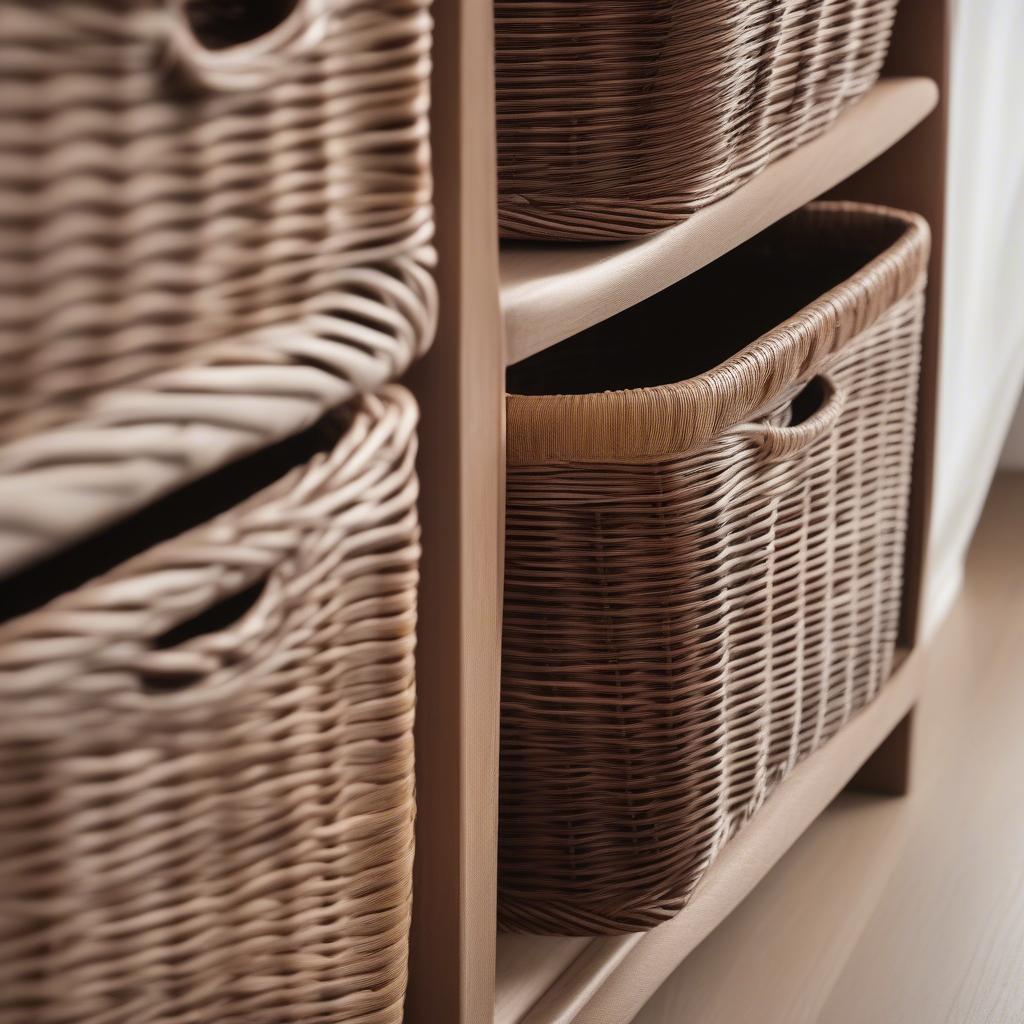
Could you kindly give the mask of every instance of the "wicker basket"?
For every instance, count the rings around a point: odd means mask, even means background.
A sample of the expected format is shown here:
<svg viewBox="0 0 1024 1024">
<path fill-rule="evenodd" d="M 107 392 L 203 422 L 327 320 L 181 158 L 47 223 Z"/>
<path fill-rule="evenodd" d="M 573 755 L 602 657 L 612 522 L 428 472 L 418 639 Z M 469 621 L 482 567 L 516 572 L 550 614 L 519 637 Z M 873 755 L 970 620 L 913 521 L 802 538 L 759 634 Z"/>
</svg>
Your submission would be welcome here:
<svg viewBox="0 0 1024 1024">
<path fill-rule="evenodd" d="M 10 568 L 64 541 L 72 505 L 74 527 L 100 525 L 218 464 L 306 428 L 328 409 L 398 376 L 431 339 L 436 318 L 427 118 L 430 36 L 429 0 L 188 0 L 8 0 L 0 8 L 0 446 L 0 568 Z"/>
<path fill-rule="evenodd" d="M 508 476 L 501 746 L 499 918 L 506 929 L 561 934 L 632 933 L 654 927 L 684 906 L 716 852 L 800 760 L 820 746 L 875 695 L 890 673 L 897 634 L 913 444 L 928 230 L 916 215 L 852 204 L 823 203 L 807 208 L 679 285 L 619 317 L 511 368 L 508 406 Z"/>
<path fill-rule="evenodd" d="M 405 983 L 413 837 L 413 652 L 418 553 L 414 460 L 416 408 L 408 393 L 394 386 L 358 404 L 342 435 L 250 500 L 121 564 L 115 570 L 0 626 L 0 942 L 0 1021 L 40 1024 L 364 1022 L 401 1024 Z M 35 598 L 5 589 L 6 612 Z M 193 510 L 176 496 L 164 519 Z M 190 499 L 231 490 L 211 484 Z M 97 559 L 98 541 L 79 557 Z"/>
<path fill-rule="evenodd" d="M 730 193 L 771 162 L 824 131 L 844 107 L 873 85 L 885 60 L 897 0 L 496 0 L 496 48 L 500 229 L 507 238 L 610 240 L 644 235 L 671 225 Z"/>
</svg>

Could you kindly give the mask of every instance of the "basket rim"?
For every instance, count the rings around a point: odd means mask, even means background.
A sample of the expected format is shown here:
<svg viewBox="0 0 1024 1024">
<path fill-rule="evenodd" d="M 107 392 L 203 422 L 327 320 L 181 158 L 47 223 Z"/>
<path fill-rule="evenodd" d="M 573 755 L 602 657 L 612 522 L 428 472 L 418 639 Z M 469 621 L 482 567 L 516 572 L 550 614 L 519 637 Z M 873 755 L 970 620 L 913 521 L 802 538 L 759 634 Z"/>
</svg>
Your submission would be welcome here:
<svg viewBox="0 0 1024 1024">
<path fill-rule="evenodd" d="M 97 643 L 109 643 L 123 637 L 129 621 L 138 641 L 147 640 L 174 626 L 178 618 L 186 617 L 181 601 L 165 606 L 153 600 L 155 594 L 181 589 L 185 575 L 189 575 L 189 600 L 197 610 L 240 591 L 289 563 L 305 529 L 328 523 L 339 506 L 366 498 L 345 491 L 366 461 L 385 452 L 404 451 L 414 458 L 419 411 L 414 396 L 400 384 L 389 384 L 327 414 L 342 428 L 335 442 L 285 472 L 277 480 L 206 521 L 160 541 L 43 604 L 0 624 L 0 676 L 21 664 L 20 645 L 51 636 L 75 621 L 75 616 L 117 609 L 122 617 L 117 634 L 109 629 L 97 635 Z M 238 553 L 247 544 L 264 549 L 259 556 Z M 228 552 L 223 558 L 214 554 L 220 548 Z"/>
<path fill-rule="evenodd" d="M 506 394 L 507 430 L 506 458 L 509 466 L 581 462 L 639 463 L 685 455 L 706 445 L 723 431 L 750 418 L 788 390 L 805 384 L 828 358 L 874 324 L 885 311 L 925 283 L 931 230 L 924 218 L 915 213 L 873 204 L 831 200 L 812 202 L 789 216 L 797 221 L 844 223 L 859 228 L 887 223 L 904 228 L 897 239 L 844 280 L 707 372 L 681 381 L 656 386 L 580 394 L 525 395 Z"/>
</svg>

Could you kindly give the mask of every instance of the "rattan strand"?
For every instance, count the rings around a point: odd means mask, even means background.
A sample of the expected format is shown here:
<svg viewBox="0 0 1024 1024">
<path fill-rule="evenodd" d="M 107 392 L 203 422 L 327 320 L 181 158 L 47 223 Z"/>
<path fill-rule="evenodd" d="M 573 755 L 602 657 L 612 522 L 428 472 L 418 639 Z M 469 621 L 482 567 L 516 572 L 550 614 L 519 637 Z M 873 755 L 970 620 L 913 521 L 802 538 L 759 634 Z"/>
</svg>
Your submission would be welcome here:
<svg viewBox="0 0 1024 1024">
<path fill-rule="evenodd" d="M 500 227 L 503 236 L 542 239 L 601 240 L 642 236 L 677 222 L 734 190 L 768 164 L 824 131 L 844 107 L 864 93 L 876 81 L 888 48 L 897 0 L 581 0 L 496 0 L 496 50 Z"/>
<path fill-rule="evenodd" d="M 501 744 L 499 921 L 508 930 L 563 934 L 625 933 L 650 929 L 682 909 L 723 843 L 751 816 L 798 761 L 819 747 L 874 696 L 890 673 L 897 633 L 913 442 L 928 236 L 921 219 L 868 207 L 824 203 L 782 225 L 798 245 L 800 232 L 891 236 L 894 218 L 905 226 L 904 236 L 862 272 L 744 353 L 773 368 L 774 405 L 759 388 L 743 398 L 735 373 L 707 373 L 700 389 L 673 387 L 644 406 L 628 391 L 592 397 L 596 403 L 632 403 L 635 447 L 618 459 L 628 442 L 609 432 L 596 404 L 579 405 L 573 449 L 581 457 L 589 430 L 592 458 L 511 460 L 508 468 Z M 670 416 L 700 422 L 710 414 L 716 428 L 696 447 L 673 455 L 644 437 L 652 419 Z M 789 425 L 791 385 L 820 376 L 820 410 L 798 425 Z M 509 441 L 545 399 L 509 396 Z M 768 413 L 745 423 L 743 412 L 752 403 Z"/>
<path fill-rule="evenodd" d="M 283 23 L 256 40 L 208 51 L 195 38 L 177 0 L 13 0 L 0 8 L 0 442 L 15 446 L 0 453 L 0 568 L 12 568 L 64 541 L 72 528 L 89 529 L 222 462 L 302 429 L 328 409 L 398 376 L 431 341 L 436 317 L 427 117 L 431 27 L 427 0 L 300 0 Z M 191 7 L 215 12 L 216 0 L 194 0 Z"/>
<path fill-rule="evenodd" d="M 200 1021 L 246 1024 L 400 1024 L 405 986 L 413 846 L 413 653 L 419 545 L 415 501 L 415 403 L 406 391 L 388 386 L 379 397 L 362 398 L 340 443 L 243 505 L 122 565 L 114 571 L 0 629 L 0 1020 L 38 1024 L 189 1024 Z M 262 580 L 259 599 L 239 621 L 175 646 L 162 641 L 168 630 Z"/>
</svg>

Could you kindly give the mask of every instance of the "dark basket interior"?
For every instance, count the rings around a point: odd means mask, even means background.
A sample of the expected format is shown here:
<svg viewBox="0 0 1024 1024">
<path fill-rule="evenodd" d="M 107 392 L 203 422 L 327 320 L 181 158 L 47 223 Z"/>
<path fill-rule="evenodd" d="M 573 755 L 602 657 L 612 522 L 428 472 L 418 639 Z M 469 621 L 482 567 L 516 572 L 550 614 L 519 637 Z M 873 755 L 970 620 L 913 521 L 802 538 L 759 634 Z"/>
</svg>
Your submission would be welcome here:
<svg viewBox="0 0 1024 1024">
<path fill-rule="evenodd" d="M 689 379 L 714 368 L 845 280 L 896 242 L 907 229 L 904 221 L 880 216 L 836 216 L 820 215 L 799 214 L 776 225 L 692 275 L 626 311 L 508 368 L 507 391 L 520 395 L 579 394 L 660 386 Z"/>
<path fill-rule="evenodd" d="M 320 452 L 331 451 L 346 427 L 339 415 L 329 415 L 305 431 L 207 475 L 159 499 L 133 515 L 49 557 L 0 580 L 0 623 L 37 609 L 63 593 L 73 590 L 158 544 L 178 536 L 226 512 L 259 493 Z"/>
<path fill-rule="evenodd" d="M 285 20 L 296 7 L 297 0 L 187 0 L 186 11 L 197 38 L 210 49 L 223 49 L 252 40 L 270 31 Z"/>
</svg>

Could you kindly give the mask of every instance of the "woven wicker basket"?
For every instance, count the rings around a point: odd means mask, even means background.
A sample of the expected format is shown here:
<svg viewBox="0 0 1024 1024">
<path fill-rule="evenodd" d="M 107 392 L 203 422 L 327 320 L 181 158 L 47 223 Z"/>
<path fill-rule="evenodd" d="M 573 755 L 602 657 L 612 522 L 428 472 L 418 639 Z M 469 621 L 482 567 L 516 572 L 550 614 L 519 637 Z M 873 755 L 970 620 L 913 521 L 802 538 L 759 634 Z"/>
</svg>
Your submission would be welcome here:
<svg viewBox="0 0 1024 1024">
<path fill-rule="evenodd" d="M 920 217 L 874 207 L 822 202 L 802 211 L 674 288 L 611 321 L 511 368 L 508 406 L 508 476 L 501 746 L 499 917 L 505 929 L 565 934 L 599 934 L 647 930 L 680 911 L 720 847 L 801 759 L 820 746 L 876 694 L 890 673 L 897 633 L 913 443 L 928 232 Z"/>
<path fill-rule="evenodd" d="M 405 983 L 413 843 L 413 653 L 418 553 L 414 460 L 416 408 L 409 393 L 394 386 L 359 402 L 342 435 L 250 500 L 127 561 L 116 569 L 0 626 L 0 944 L 0 1021 L 51 1024 L 362 1022 L 401 1024 Z M 4 590 L 7 611 L 34 598 Z M 165 519 L 193 512 L 175 497 Z M 190 499 L 230 489 L 210 484 Z"/>
<path fill-rule="evenodd" d="M 579 240 L 621 239 L 647 234 L 673 224 L 734 190 L 769 163 L 822 132 L 844 107 L 873 85 L 885 59 L 897 0 L 496 0 L 496 48 L 500 229 L 506 237 Z"/>
<path fill-rule="evenodd" d="M 100 525 L 195 475 L 309 426 L 330 408 L 396 377 L 430 343 L 436 318 L 427 118 L 430 38 L 429 0 L 188 0 L 8 0 L 0 8 L 0 504 L 0 569 L 50 551 L 74 527 Z"/>
</svg>

